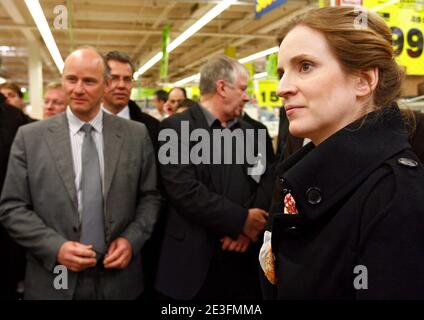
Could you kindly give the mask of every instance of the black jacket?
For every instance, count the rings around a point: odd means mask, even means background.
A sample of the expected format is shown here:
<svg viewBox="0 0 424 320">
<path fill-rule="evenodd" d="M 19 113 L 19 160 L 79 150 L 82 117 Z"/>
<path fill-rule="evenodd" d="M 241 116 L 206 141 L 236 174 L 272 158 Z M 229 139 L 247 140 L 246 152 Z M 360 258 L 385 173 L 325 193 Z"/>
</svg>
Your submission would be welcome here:
<svg viewBox="0 0 424 320">
<path fill-rule="evenodd" d="M 424 168 L 410 148 L 399 110 L 395 105 L 380 114 L 373 113 L 339 131 L 315 148 L 311 142 L 276 168 L 277 178 L 274 200 L 270 210 L 272 237 L 272 249 L 276 258 L 278 289 L 275 297 L 282 299 L 375 299 L 424 298 L 424 274 L 422 270 L 424 263 Z M 294 196 L 299 215 L 283 215 L 283 200 L 288 191 Z M 354 274 L 356 266 L 366 266 L 368 289 L 354 289 L 354 278 L 365 273 Z"/>
<path fill-rule="evenodd" d="M 22 248 L 14 243 L 7 234 L 1 225 L 0 228 L 0 252 L 2 252 L 2 263 L 0 263 L 0 300 L 5 299 L 16 299 L 15 292 L 17 281 L 22 280 L 24 269 L 24 253 Z M 27 120 L 24 114 L 16 108 L 5 103 L 5 98 L 0 92 L 0 193 L 3 186 L 11 146 L 18 128 L 22 125 L 26 124 Z"/>
<path fill-rule="evenodd" d="M 159 125 L 160 122 L 155 118 L 141 111 L 140 107 L 133 101 L 129 99 L 128 108 L 129 106 L 130 119 L 134 121 L 140 122 L 146 125 L 150 137 L 155 151 L 156 155 L 159 147 L 158 143 Z"/>
<path fill-rule="evenodd" d="M 27 122 L 25 115 L 21 111 L 16 108 L 5 103 L 5 97 L 0 93 L 0 192 L 3 185 L 4 180 L 7 167 L 7 163 L 11 146 L 19 126 L 26 124 Z"/>
<path fill-rule="evenodd" d="M 411 134 L 409 140 L 410 142 L 413 150 L 421 161 L 422 162 L 424 163 L 424 113 L 418 111 L 414 111 L 415 125 L 415 127 L 412 136 Z"/>
<path fill-rule="evenodd" d="M 160 164 L 160 170 L 162 182 L 167 195 L 169 208 L 162 247 L 160 254 L 156 289 L 165 295 L 177 299 L 192 299 L 198 292 L 205 280 L 211 259 L 216 249 L 216 238 L 226 235 L 235 238 L 241 233 L 248 213 L 248 208 L 253 208 L 255 201 L 253 196 L 250 205 L 242 205 L 228 199 L 225 194 L 221 194 L 216 189 L 219 184 L 219 175 L 216 171 L 217 166 L 206 164 L 195 164 Z M 194 130 L 199 128 L 209 131 L 209 127 L 200 106 L 196 105 L 187 110 L 165 119 L 161 122 L 161 130 L 175 130 L 178 134 L 179 140 L 182 136 L 181 127 L 182 121 L 189 121 L 189 135 Z M 239 119 L 241 129 L 255 129 L 248 123 Z M 255 268 L 254 275 L 258 274 Z"/>
<path fill-rule="evenodd" d="M 415 123 L 412 125 L 413 129 L 412 130 L 409 125 L 407 128 L 409 135 L 409 141 L 411 145 L 413 152 L 419 157 L 420 161 L 424 163 L 424 113 L 417 111 L 413 111 L 413 118 L 410 116 L 407 117 Z M 298 150 L 302 148 L 304 140 L 303 138 L 296 137 L 287 132 L 285 140 L 285 146 L 283 155 L 283 159 L 287 159 L 291 155 L 295 153 Z"/>
</svg>

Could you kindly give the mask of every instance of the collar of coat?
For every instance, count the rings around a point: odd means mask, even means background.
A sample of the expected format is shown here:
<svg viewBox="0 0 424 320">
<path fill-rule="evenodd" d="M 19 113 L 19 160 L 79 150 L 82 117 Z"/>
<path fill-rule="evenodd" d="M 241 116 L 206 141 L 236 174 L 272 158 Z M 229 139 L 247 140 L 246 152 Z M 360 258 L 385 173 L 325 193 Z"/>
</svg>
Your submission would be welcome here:
<svg viewBox="0 0 424 320">
<path fill-rule="evenodd" d="M 276 168 L 276 172 L 279 178 L 282 178 L 296 200 L 296 206 L 300 213 L 309 222 L 317 219 L 337 204 L 348 194 L 354 190 L 377 168 L 385 161 L 403 150 L 410 148 L 407 134 L 404 128 L 402 117 L 397 105 L 393 104 L 387 108 L 371 113 L 340 130 L 316 147 L 312 143 L 308 144 Z M 311 189 L 315 194 L 315 198 L 320 197 L 319 203 L 311 203 Z"/>
</svg>

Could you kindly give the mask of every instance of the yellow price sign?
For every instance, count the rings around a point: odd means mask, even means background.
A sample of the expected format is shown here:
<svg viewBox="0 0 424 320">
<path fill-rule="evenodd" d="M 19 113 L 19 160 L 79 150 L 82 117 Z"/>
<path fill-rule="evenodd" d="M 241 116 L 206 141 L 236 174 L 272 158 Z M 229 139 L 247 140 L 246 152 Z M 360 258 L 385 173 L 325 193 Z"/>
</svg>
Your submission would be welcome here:
<svg viewBox="0 0 424 320">
<path fill-rule="evenodd" d="M 278 107 L 282 106 L 282 99 L 277 96 L 276 92 L 278 87 L 279 81 L 277 80 L 258 80 L 257 85 L 255 88 L 255 93 L 257 100 L 258 106 L 263 107 Z"/>
<path fill-rule="evenodd" d="M 189 88 L 188 92 L 189 98 L 196 101 L 199 101 L 200 97 L 200 90 L 198 86 L 194 86 Z"/>
<path fill-rule="evenodd" d="M 391 4 L 387 1 L 381 0 L 364 0 L 364 6 L 370 9 L 377 9 L 377 11 L 385 20 L 392 31 L 393 39 L 393 44 L 395 51 L 397 62 L 401 65 L 406 67 L 406 73 L 409 75 L 424 75 L 424 62 L 423 45 L 424 41 L 423 37 L 424 27 L 424 8 L 423 1 L 419 0 L 413 1 L 414 0 L 396 2 Z"/>
</svg>

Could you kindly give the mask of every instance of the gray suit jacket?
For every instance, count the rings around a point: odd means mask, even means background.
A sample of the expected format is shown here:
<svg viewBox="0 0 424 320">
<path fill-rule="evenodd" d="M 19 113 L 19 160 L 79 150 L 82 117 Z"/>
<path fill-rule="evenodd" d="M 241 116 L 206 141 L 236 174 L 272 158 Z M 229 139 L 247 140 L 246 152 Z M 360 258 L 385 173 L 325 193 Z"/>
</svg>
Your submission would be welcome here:
<svg viewBox="0 0 424 320">
<path fill-rule="evenodd" d="M 53 285 L 56 275 L 54 271 L 58 250 L 65 241 L 80 241 L 80 226 L 75 185 L 69 131 L 66 112 L 50 119 L 31 124 L 20 128 L 13 144 L 4 188 L 0 202 L 0 221 L 15 241 L 27 248 L 27 267 L 25 281 L 25 299 L 72 299 L 78 274 L 68 270 L 68 290 L 56 290 Z M 101 272 L 100 281 L 103 287 L 103 294 L 106 299 L 134 299 L 143 291 L 143 278 L 140 251 L 143 245 L 150 236 L 158 215 L 161 199 L 157 189 L 157 180 L 153 147 L 145 126 L 139 123 L 104 114 L 103 120 L 104 156 L 105 160 L 104 177 L 104 209 L 105 230 L 107 245 L 121 235 L 130 241 L 133 249 L 133 259 L 125 270 L 106 270 Z"/>
</svg>

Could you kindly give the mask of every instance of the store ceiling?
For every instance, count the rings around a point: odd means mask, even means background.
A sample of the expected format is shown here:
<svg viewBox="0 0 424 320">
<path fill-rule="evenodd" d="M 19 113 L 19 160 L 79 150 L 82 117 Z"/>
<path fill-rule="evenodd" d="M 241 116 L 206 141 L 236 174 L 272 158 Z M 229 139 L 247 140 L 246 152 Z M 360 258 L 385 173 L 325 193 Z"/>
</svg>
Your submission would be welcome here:
<svg viewBox="0 0 424 320">
<path fill-rule="evenodd" d="M 162 28 L 168 23 L 171 28 L 171 41 L 217 4 L 219 1 L 202 1 L 180 0 L 171 1 L 159 0 L 75 0 L 71 1 L 39 0 L 63 59 L 75 48 L 84 45 L 93 45 L 103 53 L 113 50 L 120 50 L 128 53 L 138 68 L 161 49 Z M 318 0 L 288 0 L 286 4 L 256 19 L 254 12 L 255 0 L 241 0 L 230 7 L 169 54 L 169 70 L 167 79 L 159 79 L 159 62 L 140 77 L 144 86 L 158 86 L 165 81 L 171 83 L 198 72 L 202 64 L 215 54 L 224 52 L 225 47 L 235 47 L 237 58 L 241 58 L 251 54 L 277 45 L 276 40 L 281 26 L 292 16 L 317 5 Z M 28 44 L 33 41 L 39 45 L 43 62 L 43 79 L 44 83 L 59 79 L 60 75 L 23 0 L 0 0 L 0 52 L 2 59 L 0 76 L 17 82 L 24 86 L 28 85 Z M 68 20 L 71 26 L 64 30 L 53 29 L 53 22 L 57 15 L 53 12 L 57 5 L 65 5 L 68 11 Z"/>
</svg>

